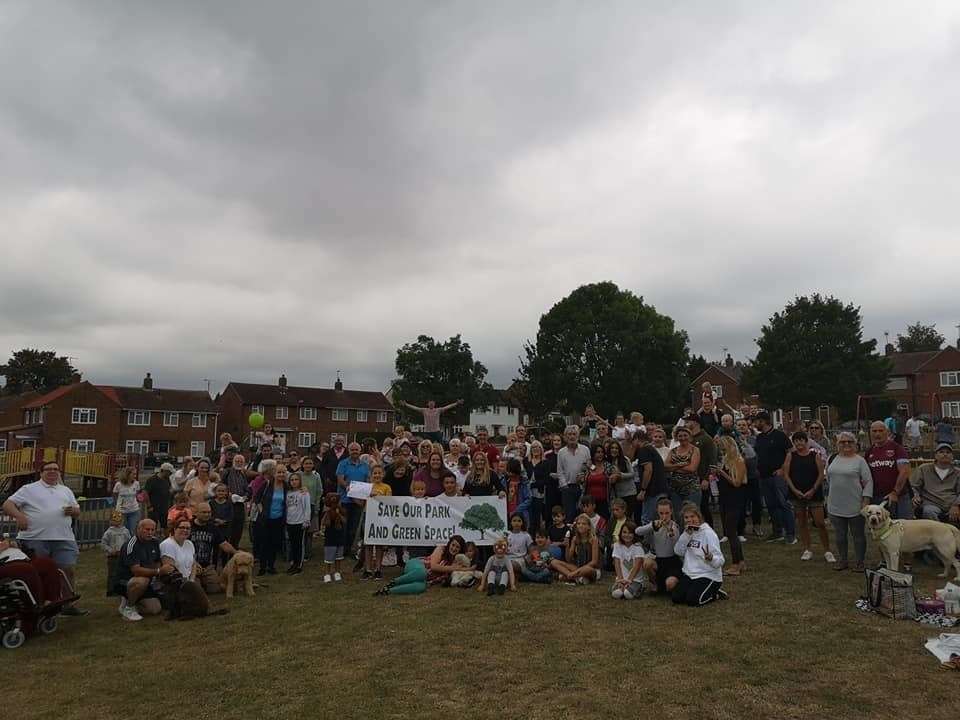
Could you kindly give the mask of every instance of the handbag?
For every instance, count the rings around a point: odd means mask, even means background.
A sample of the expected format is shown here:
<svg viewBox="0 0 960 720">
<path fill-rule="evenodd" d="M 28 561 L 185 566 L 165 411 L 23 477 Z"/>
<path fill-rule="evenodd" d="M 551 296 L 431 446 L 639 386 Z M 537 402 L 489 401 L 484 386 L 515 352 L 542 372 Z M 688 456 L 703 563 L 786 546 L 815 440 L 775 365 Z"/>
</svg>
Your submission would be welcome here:
<svg viewBox="0 0 960 720">
<path fill-rule="evenodd" d="M 912 575 L 893 571 L 887 568 L 881 568 L 877 570 L 865 569 L 866 587 L 866 596 L 871 608 L 878 613 L 897 619 L 913 619 L 917 614 L 916 601 L 914 591 Z"/>
</svg>

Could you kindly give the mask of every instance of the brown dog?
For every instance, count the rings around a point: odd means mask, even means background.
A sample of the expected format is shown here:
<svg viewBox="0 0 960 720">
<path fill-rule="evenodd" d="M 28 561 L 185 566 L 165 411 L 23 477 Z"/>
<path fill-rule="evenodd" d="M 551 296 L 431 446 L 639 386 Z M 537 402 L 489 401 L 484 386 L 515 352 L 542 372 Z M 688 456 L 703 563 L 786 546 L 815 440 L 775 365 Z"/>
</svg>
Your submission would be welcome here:
<svg viewBox="0 0 960 720">
<path fill-rule="evenodd" d="M 209 600 L 201 584 L 195 581 L 184 579 L 180 573 L 176 571 L 162 578 L 166 586 L 165 603 L 168 610 L 167 620 L 190 620 L 215 615 L 227 614 L 229 610 L 225 608 L 211 610 Z"/>
<path fill-rule="evenodd" d="M 221 585 L 225 590 L 227 598 L 233 598 L 235 586 L 239 580 L 244 593 L 248 596 L 254 596 L 253 573 L 254 557 L 249 553 L 244 551 L 237 551 L 225 565 L 220 579 Z"/>
</svg>

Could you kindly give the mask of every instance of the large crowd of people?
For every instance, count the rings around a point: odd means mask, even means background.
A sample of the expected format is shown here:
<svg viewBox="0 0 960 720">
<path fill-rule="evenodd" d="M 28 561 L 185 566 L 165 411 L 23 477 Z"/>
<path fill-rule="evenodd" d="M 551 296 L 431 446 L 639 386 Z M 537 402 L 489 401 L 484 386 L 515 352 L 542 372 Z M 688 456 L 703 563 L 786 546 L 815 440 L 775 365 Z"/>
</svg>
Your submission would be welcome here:
<svg viewBox="0 0 960 720">
<path fill-rule="evenodd" d="M 617 414 L 611 423 L 588 406 L 581 425 L 535 436 L 520 425 L 496 446 L 485 429 L 440 441 L 439 414 L 457 404 L 419 408 L 431 428 L 418 436 L 401 425 L 380 444 L 368 438 L 348 443 L 343 435 L 301 454 L 278 449 L 269 425 L 258 431 L 247 455 L 226 432 L 214 457 L 187 458 L 179 469 L 166 462 L 141 485 L 134 467 L 119 471 L 114 488 L 114 512 L 101 544 L 108 563 L 107 593 L 120 597 L 119 613 L 131 622 L 161 611 L 165 576 L 175 573 L 200 583 L 209 594 L 220 591 L 220 570 L 249 541 L 259 575 L 276 574 L 282 557 L 289 575 L 301 574 L 309 562 L 320 566 L 324 583 L 339 583 L 352 571 L 378 584 L 377 595 L 416 594 L 433 585 L 474 588 L 495 596 L 515 589 L 521 582 L 581 585 L 600 582 L 609 573 L 611 597 L 630 601 L 648 592 L 667 595 L 675 602 L 699 607 L 725 596 L 725 579 L 747 572 L 746 545 L 761 541 L 797 547 L 798 561 L 809 562 L 819 554 L 832 569 L 863 571 L 867 545 L 863 506 L 884 503 L 895 518 L 919 517 L 960 524 L 960 477 L 950 443 L 937 443 L 934 460 L 911 470 L 908 451 L 892 437 L 888 422 L 871 423 L 868 446 L 861 451 L 856 434 L 844 431 L 829 438 L 820 422 L 810 422 L 789 435 L 775 427 L 767 410 L 722 413 L 705 387 L 701 407 L 669 426 L 644 421 L 642 413 Z M 499 496 L 506 501 L 509 529 L 489 547 L 478 547 L 458 535 L 438 547 L 363 546 L 363 502 L 347 493 L 352 482 L 371 483 L 371 495 L 420 497 Z M 2 507 L 17 522 L 22 552 L 0 566 L 6 575 L 33 562 L 53 563 L 71 579 L 79 551 L 70 528 L 80 506 L 62 481 L 58 464 L 45 463 L 38 480 L 17 490 Z M 384 566 L 398 566 L 398 575 L 383 585 Z M 85 613 L 71 604 L 68 614 Z"/>
</svg>

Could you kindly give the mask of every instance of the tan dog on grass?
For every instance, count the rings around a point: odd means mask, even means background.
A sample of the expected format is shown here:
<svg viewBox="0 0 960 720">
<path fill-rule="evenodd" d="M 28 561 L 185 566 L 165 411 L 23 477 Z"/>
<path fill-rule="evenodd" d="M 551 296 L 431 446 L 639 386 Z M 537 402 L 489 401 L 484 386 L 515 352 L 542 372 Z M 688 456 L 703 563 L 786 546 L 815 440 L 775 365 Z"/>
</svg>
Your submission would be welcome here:
<svg viewBox="0 0 960 720">
<path fill-rule="evenodd" d="M 960 549 L 960 530 L 951 525 L 932 520 L 892 520 L 889 511 L 882 505 L 868 505 L 860 512 L 865 518 L 872 537 L 879 544 L 885 563 L 890 570 L 899 571 L 900 556 L 904 553 L 909 553 L 929 549 L 933 550 L 944 564 L 944 572 L 937 577 L 947 577 L 952 564 L 955 571 L 956 579 L 960 580 L 960 560 L 956 557 Z"/>
<path fill-rule="evenodd" d="M 243 590 L 247 596 L 254 597 L 253 574 L 254 557 L 249 553 L 244 551 L 237 551 L 225 565 L 220 580 L 221 585 L 225 590 L 227 598 L 233 598 L 235 585 L 239 581 Z"/>
</svg>

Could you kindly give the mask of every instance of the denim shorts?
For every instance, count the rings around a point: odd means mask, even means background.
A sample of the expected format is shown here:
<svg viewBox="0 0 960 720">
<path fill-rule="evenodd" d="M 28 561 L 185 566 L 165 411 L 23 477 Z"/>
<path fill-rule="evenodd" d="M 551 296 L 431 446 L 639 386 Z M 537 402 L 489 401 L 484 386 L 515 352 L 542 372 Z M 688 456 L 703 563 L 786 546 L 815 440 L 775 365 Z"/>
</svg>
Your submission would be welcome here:
<svg viewBox="0 0 960 720">
<path fill-rule="evenodd" d="M 57 540 L 25 539 L 19 541 L 23 547 L 40 557 L 50 557 L 59 567 L 72 567 L 77 564 L 79 549 L 75 540 Z"/>
</svg>

